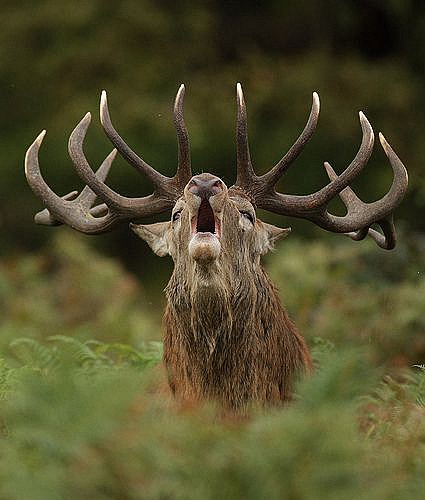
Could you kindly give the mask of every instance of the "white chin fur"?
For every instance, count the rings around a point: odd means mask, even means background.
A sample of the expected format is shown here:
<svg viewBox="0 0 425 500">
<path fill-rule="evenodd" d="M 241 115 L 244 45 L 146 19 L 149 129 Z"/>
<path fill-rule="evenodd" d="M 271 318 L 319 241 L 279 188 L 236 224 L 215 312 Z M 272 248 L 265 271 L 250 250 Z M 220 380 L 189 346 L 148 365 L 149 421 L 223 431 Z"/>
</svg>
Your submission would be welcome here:
<svg viewBox="0 0 425 500">
<path fill-rule="evenodd" d="M 189 246 L 189 254 L 195 261 L 200 262 L 209 262 L 214 260 L 218 258 L 221 249 L 221 245 L 219 240 L 214 234 L 210 233 L 196 233 L 190 241 Z"/>
</svg>

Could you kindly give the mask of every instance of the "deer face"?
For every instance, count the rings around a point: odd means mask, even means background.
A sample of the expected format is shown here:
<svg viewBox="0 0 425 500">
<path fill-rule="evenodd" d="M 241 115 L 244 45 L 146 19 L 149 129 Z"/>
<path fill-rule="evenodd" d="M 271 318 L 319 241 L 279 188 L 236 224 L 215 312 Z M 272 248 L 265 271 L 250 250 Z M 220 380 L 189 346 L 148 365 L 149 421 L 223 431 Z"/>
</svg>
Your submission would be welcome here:
<svg viewBox="0 0 425 500">
<path fill-rule="evenodd" d="M 247 197 L 237 190 L 229 190 L 223 181 L 208 172 L 192 177 L 185 187 L 183 194 L 178 200 L 173 208 L 171 220 L 167 222 L 145 225 L 130 224 L 133 231 L 150 245 L 153 251 L 161 256 L 171 255 L 174 261 L 184 258 L 200 266 L 210 266 L 227 255 L 237 262 L 242 255 L 255 260 L 272 248 L 275 241 L 289 233 L 290 229 L 283 229 L 264 223 L 257 219 L 255 209 Z"/>
</svg>

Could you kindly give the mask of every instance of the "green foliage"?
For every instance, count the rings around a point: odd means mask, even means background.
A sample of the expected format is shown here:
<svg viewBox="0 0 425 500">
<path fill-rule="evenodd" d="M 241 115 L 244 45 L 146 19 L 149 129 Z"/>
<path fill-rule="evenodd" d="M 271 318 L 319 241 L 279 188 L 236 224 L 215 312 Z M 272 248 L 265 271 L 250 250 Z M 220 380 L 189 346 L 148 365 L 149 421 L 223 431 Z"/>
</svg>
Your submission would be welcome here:
<svg viewBox="0 0 425 500">
<path fill-rule="evenodd" d="M 415 403 L 418 387 L 425 382 L 424 371 L 408 372 L 400 382 L 389 378 L 381 383 L 362 352 L 352 350 L 320 351 L 321 365 L 315 375 L 300 385 L 296 402 L 286 409 L 258 413 L 243 421 L 216 420 L 213 408 L 200 408 L 182 412 L 173 408 L 168 399 L 153 381 L 159 375 L 144 364 L 134 363 L 133 349 L 126 359 L 108 358 L 87 343 L 70 343 L 61 338 L 54 341 L 54 350 L 49 344 L 21 341 L 14 344 L 27 351 L 27 357 L 0 365 L 0 417 L 3 424 L 0 451 L 0 495 L 2 499 L 148 499 L 152 498 L 199 499 L 227 498 L 232 499 L 414 499 L 425 485 L 423 472 L 425 427 L 422 408 Z M 138 356 L 151 358 L 151 352 L 140 351 Z M 80 355 L 89 349 L 91 356 Z"/>
<path fill-rule="evenodd" d="M 270 258 L 268 267 L 275 282 L 279 284 L 283 301 L 288 308 L 302 334 L 311 339 L 318 337 L 342 345 L 350 344 L 369 348 L 376 361 L 390 363 L 396 366 L 403 366 L 407 363 L 416 364 L 421 363 L 425 356 L 425 256 L 424 241 L 420 238 L 411 238 L 403 240 L 395 251 L 385 254 L 378 252 L 373 242 L 352 243 L 349 239 L 333 244 L 318 241 L 309 243 L 298 241 L 284 242 L 278 251 Z"/>
<path fill-rule="evenodd" d="M 11 345 L 12 352 L 19 361 L 30 364 L 32 368 L 42 371 L 53 369 L 60 366 L 65 362 L 71 361 L 79 366 L 88 367 L 103 365 L 112 367 L 118 365 L 128 365 L 143 368 L 156 364 L 162 360 L 162 342 L 148 342 L 143 345 L 143 351 L 138 351 L 127 344 L 117 343 L 109 344 L 94 340 L 82 342 L 72 337 L 60 336 L 49 337 L 54 346 L 45 346 L 34 339 L 22 338 L 15 340 Z"/>
<path fill-rule="evenodd" d="M 255 410 L 247 420 L 222 419 L 214 406 L 179 409 L 169 393 L 161 365 L 162 343 L 148 340 L 157 338 L 160 328 L 135 281 L 112 260 L 95 253 L 77 236 L 63 231 L 46 253 L 3 261 L 0 271 L 0 295 L 4 313 L 1 321 L 0 368 L 0 496 L 1 500 L 141 499 L 208 499 L 393 500 L 421 498 L 425 485 L 425 370 L 420 366 L 398 370 L 394 368 L 409 355 L 420 365 L 423 354 L 414 341 L 422 337 L 422 270 L 424 265 L 421 241 L 415 241 L 384 258 L 371 245 L 338 240 L 336 247 L 325 243 L 301 247 L 297 241 L 287 240 L 269 261 L 273 276 L 312 348 L 316 372 L 298 385 L 294 402 L 285 409 Z M 379 316 L 380 310 L 387 314 L 387 331 Z M 392 359 L 391 374 L 381 363 Z M 390 329 L 400 329 L 400 339 Z"/>
<path fill-rule="evenodd" d="M 160 334 L 158 322 L 137 282 L 115 262 L 96 253 L 75 234 L 60 231 L 43 254 L 26 256 L 19 259 L 10 259 L 0 263 L 0 304 L 2 311 L 0 322 L 0 346 L 6 347 L 16 337 L 25 337 L 41 339 L 58 335 L 66 336 L 70 335 L 85 339 L 97 339 L 101 341 L 130 342 L 137 345 L 146 338 L 159 338 Z"/>
</svg>

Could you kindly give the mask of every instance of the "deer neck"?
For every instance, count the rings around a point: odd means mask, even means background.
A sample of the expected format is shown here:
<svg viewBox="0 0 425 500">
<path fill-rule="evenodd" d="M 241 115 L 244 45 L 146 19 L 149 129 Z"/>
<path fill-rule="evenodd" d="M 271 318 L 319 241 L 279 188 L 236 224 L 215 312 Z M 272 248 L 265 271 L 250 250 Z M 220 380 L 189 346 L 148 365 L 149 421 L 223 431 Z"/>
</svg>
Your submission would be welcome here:
<svg viewBox="0 0 425 500">
<path fill-rule="evenodd" d="M 183 274 L 182 270 L 176 269 L 167 287 L 168 310 L 175 318 L 175 322 L 181 332 L 188 341 L 195 344 L 204 344 L 204 350 L 210 357 L 221 344 L 232 342 L 241 342 L 243 336 L 248 337 L 256 331 L 257 325 L 264 313 L 264 300 L 277 302 L 272 306 L 282 308 L 274 288 L 265 272 L 259 264 L 251 262 L 249 266 L 243 266 L 243 272 L 240 266 L 230 266 L 224 261 L 217 261 L 212 266 L 193 266 Z M 182 275 L 187 276 L 182 281 Z"/>
<path fill-rule="evenodd" d="M 252 273 L 247 266 L 238 268 L 244 271 L 231 270 L 224 264 L 211 275 L 205 270 L 191 270 L 195 275 L 179 273 L 172 277 L 167 288 L 168 303 L 165 315 L 164 360 L 168 373 L 170 386 L 175 395 L 182 401 L 209 399 L 221 401 L 225 406 L 234 409 L 242 408 L 251 401 L 281 401 L 289 398 L 293 379 L 303 366 L 309 366 L 310 362 L 307 350 L 280 302 L 277 292 L 264 270 L 258 265 Z"/>
</svg>

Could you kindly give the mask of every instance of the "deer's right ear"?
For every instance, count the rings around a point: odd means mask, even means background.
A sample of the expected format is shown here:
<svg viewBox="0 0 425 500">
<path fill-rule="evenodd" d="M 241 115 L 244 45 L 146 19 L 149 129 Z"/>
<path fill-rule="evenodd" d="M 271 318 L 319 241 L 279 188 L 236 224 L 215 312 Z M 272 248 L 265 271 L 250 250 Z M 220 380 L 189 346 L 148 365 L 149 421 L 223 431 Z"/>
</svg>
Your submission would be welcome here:
<svg viewBox="0 0 425 500">
<path fill-rule="evenodd" d="M 156 254 L 160 256 L 164 256 L 169 254 L 169 248 L 168 241 L 166 235 L 168 231 L 170 226 L 170 222 L 162 222 L 158 223 L 150 224 L 145 225 L 130 223 L 130 228 L 141 238 L 148 243 L 151 248 Z"/>
</svg>

